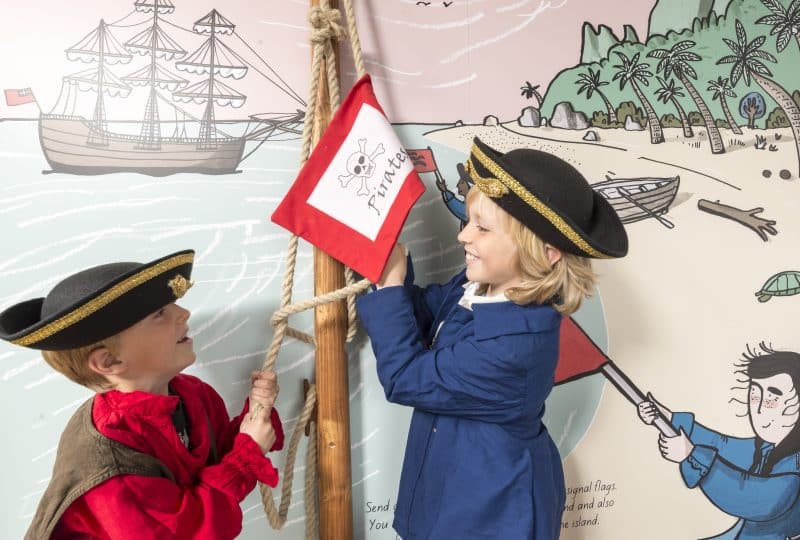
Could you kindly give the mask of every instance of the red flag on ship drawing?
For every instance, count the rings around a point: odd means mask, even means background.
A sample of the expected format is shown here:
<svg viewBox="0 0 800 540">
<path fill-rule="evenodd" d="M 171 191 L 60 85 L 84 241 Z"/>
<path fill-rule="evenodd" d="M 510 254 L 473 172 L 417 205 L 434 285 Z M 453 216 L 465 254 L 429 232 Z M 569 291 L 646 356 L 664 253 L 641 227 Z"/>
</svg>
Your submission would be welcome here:
<svg viewBox="0 0 800 540">
<path fill-rule="evenodd" d="M 427 148 L 425 149 L 407 149 L 407 152 L 413 163 L 416 172 L 421 173 L 433 172 L 437 170 L 437 166 L 434 158 L 432 149 Z"/>
<path fill-rule="evenodd" d="M 372 281 L 378 280 L 412 206 L 424 191 L 424 187 L 415 169 L 414 163 L 398 138 L 375 96 L 368 74 L 356 83 L 339 108 L 288 192 L 271 217 L 272 221 L 296 234 Z"/>
<path fill-rule="evenodd" d="M 31 88 L 24 88 L 22 89 L 4 89 L 6 102 L 8 106 L 15 106 L 37 102 Z"/>
<path fill-rule="evenodd" d="M 599 372 L 603 366 L 611 361 L 606 355 L 571 317 L 564 317 L 561 324 L 560 337 L 560 347 L 559 358 L 555 374 L 555 384 L 560 384 Z"/>
</svg>

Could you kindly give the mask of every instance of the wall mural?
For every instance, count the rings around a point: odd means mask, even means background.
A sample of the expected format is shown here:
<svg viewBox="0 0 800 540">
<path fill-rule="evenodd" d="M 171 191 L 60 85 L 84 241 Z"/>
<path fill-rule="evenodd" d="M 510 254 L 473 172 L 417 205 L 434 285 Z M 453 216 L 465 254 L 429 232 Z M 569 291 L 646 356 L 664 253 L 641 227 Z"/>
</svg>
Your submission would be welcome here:
<svg viewBox="0 0 800 540">
<path fill-rule="evenodd" d="M 408 219 L 402 238 L 412 251 L 418 283 L 441 281 L 463 265 L 463 252 L 454 239 L 465 220 L 464 196 L 472 184 L 462 165 L 474 135 L 500 151 L 522 146 L 553 152 L 577 167 L 619 214 L 630 236 L 630 255 L 614 264 L 596 263 L 600 288 L 576 315 L 568 330 L 575 346 L 564 351 L 545 421 L 564 459 L 568 491 L 561 538 L 800 538 L 800 341 L 795 326 L 800 278 L 795 241 L 800 227 L 796 206 L 800 163 L 800 0 L 664 0 L 380 1 L 354 2 L 365 56 L 377 93 L 427 188 Z M 310 67 L 308 1 L 233 2 L 148 0 L 80 0 L 68 14 L 42 18 L 42 9 L 20 8 L 1 40 L 4 50 L 28 51 L 8 58 L 0 79 L 5 99 L 0 105 L 0 222 L 6 232 L 0 264 L 0 309 L 45 292 L 76 269 L 113 260 L 148 260 L 185 248 L 196 249 L 195 286 L 181 302 L 194 313 L 189 323 L 199 359 L 187 370 L 218 389 L 230 411 L 239 411 L 251 370 L 261 366 L 270 340 L 269 318 L 278 305 L 288 234 L 268 220 L 297 173 Z M 15 442 L 6 449 L 0 516 L 9 537 L 22 537 L 49 478 L 59 434 L 74 410 L 92 394 L 55 373 L 33 352 L 0 344 L 0 422 Z M 386 403 L 375 373 L 373 355 L 362 332 L 349 347 L 354 520 L 357 538 L 394 539 L 391 523 L 410 410 Z M 282 390 L 277 406 L 290 433 L 300 413 L 304 379 L 313 378 L 313 349 L 289 339 L 276 364 Z M 306 511 L 300 482 L 283 532 L 268 529 L 257 493 L 245 499 L 243 538 L 302 538 Z M 369 164 L 384 150 L 365 138 L 353 147 L 341 188 L 363 193 L 371 175 Z M 294 297 L 310 298 L 313 288 L 311 248 L 301 247 Z M 345 45 L 342 62 L 343 89 L 356 75 Z M 304 313 L 292 325 L 311 332 L 314 320 Z"/>
</svg>

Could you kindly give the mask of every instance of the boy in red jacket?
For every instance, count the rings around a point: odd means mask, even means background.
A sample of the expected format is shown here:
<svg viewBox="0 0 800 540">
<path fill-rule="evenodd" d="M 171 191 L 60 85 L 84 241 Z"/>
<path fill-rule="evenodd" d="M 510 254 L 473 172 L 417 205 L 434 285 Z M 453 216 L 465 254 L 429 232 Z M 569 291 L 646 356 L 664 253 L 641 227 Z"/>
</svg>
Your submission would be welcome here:
<svg viewBox="0 0 800 540">
<path fill-rule="evenodd" d="M 50 483 L 42 498 L 26 538 L 86 538 L 233 539 L 242 529 L 240 503 L 259 481 L 275 487 L 279 474 L 263 453 L 283 448 L 283 430 L 273 405 L 279 390 L 274 372 L 253 373 L 248 403 L 241 414 L 230 421 L 223 400 L 211 387 L 195 377 L 180 373 L 196 360 L 187 322 L 191 313 L 174 303 L 189 289 L 194 251 L 181 251 L 145 264 L 124 262 L 95 266 L 64 279 L 45 297 L 19 303 L 0 313 L 0 338 L 21 346 L 42 350 L 46 362 L 73 381 L 98 392 L 76 411 L 62 434 Z"/>
</svg>

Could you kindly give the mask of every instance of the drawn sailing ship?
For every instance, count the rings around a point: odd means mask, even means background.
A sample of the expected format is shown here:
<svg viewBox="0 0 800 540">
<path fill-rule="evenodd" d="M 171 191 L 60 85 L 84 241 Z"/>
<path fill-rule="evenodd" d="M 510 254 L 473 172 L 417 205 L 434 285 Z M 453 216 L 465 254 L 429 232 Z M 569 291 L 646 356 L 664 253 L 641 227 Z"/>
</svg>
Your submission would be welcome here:
<svg viewBox="0 0 800 540">
<path fill-rule="evenodd" d="M 182 172 L 225 174 L 234 172 L 242 160 L 246 142 L 280 136 L 296 137 L 302 133 L 303 111 L 269 116 L 251 115 L 243 136 L 230 135 L 219 129 L 215 113 L 216 106 L 239 108 L 247 97 L 219 79 L 224 78 L 239 80 L 248 73 L 248 62 L 224 42 L 221 37 L 234 35 L 235 25 L 215 9 L 195 22 L 192 32 L 208 38 L 190 55 L 165 31 L 166 25 L 180 28 L 163 18 L 176 10 L 171 0 L 135 0 L 133 12 L 152 14 L 148 26 L 121 45 L 112 32 L 113 25 L 101 20 L 98 26 L 65 52 L 69 60 L 96 64 L 96 66 L 64 77 L 58 101 L 51 112 L 40 116 L 39 127 L 40 144 L 52 171 L 86 175 L 128 171 L 160 176 Z M 143 87 L 149 92 L 142 120 L 137 122 L 138 132 L 125 133 L 109 129 L 105 98 L 127 98 L 135 87 Z M 195 103 L 206 106 L 197 133 L 187 134 L 187 117 L 197 120 L 173 102 Z M 95 92 L 97 96 L 91 120 L 74 114 L 78 92 Z M 135 54 L 150 58 L 145 65 L 119 78 L 108 66 L 130 64 Z M 175 114 L 174 131 L 168 135 L 163 134 L 159 103 L 167 104 Z M 258 72 L 304 107 L 306 103 L 276 74 L 279 83 L 256 68 Z M 203 77 L 194 83 L 172 72 L 165 64 L 172 61 L 177 70 Z"/>
<path fill-rule="evenodd" d="M 603 196 L 613 207 L 623 223 L 630 223 L 649 218 L 654 218 L 667 228 L 673 228 L 674 224 L 662 215 L 667 213 L 678 191 L 680 180 L 680 176 L 670 177 L 612 178 L 606 176 L 607 180 L 599 183 L 592 184 L 592 188 Z"/>
</svg>

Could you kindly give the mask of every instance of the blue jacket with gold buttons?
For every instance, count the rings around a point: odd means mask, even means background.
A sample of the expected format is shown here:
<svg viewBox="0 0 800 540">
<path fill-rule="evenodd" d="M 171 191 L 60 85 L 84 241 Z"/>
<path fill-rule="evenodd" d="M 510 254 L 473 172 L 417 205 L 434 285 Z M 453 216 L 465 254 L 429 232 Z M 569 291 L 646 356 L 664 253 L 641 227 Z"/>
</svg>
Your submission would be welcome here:
<svg viewBox="0 0 800 540">
<path fill-rule="evenodd" d="M 558 353 L 561 316 L 550 305 L 518 305 L 509 301 L 473 304 L 470 309 L 459 305 L 466 281 L 464 270 L 445 285 L 434 285 L 423 289 L 413 285 L 413 272 L 410 268 L 405 286 L 387 287 L 359 298 L 357 308 L 370 337 L 377 362 L 378 376 L 389 401 L 415 408 L 410 425 L 393 527 L 406 540 L 452 538 L 460 539 L 552 540 L 558 538 L 565 495 L 563 472 L 558 452 L 542 421 L 545 400 L 552 388 Z"/>
</svg>

